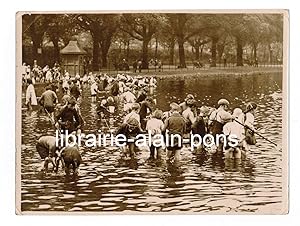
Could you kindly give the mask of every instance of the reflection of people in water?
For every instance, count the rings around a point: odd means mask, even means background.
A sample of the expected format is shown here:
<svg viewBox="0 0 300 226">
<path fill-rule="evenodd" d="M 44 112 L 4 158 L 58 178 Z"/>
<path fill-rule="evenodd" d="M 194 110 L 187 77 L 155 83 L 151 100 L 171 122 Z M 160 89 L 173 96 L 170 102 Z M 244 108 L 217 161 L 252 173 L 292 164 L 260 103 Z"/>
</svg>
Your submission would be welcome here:
<svg viewBox="0 0 300 226">
<path fill-rule="evenodd" d="M 167 168 L 168 174 L 165 175 L 164 179 L 166 183 L 165 184 L 166 187 L 179 188 L 181 188 L 185 186 L 185 184 L 183 183 L 176 183 L 176 182 L 185 180 L 185 178 L 183 175 L 184 171 L 181 167 L 180 163 L 178 162 L 171 163 L 169 162 L 165 164 L 167 164 Z M 173 191 L 177 193 L 173 195 L 181 195 L 177 192 L 179 191 Z"/>
<path fill-rule="evenodd" d="M 211 164 L 211 169 L 215 170 L 219 172 L 238 172 L 242 174 L 245 178 L 249 178 L 250 180 L 254 178 L 254 169 L 255 167 L 253 163 L 250 158 L 246 157 L 245 159 L 237 158 L 232 158 L 234 159 L 228 158 L 224 158 L 224 154 L 222 153 L 218 153 L 218 152 L 214 154 L 204 163 L 209 164 Z M 231 179 L 236 180 L 236 175 L 232 175 Z M 229 175 L 227 173 L 226 176 L 228 180 Z"/>
</svg>

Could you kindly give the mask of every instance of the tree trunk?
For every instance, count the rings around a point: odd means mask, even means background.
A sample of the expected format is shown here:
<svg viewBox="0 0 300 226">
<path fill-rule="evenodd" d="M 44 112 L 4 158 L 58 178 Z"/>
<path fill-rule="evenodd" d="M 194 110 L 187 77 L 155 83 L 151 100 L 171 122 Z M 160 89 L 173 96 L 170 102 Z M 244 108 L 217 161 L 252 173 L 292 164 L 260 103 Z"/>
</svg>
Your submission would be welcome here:
<svg viewBox="0 0 300 226">
<path fill-rule="evenodd" d="M 257 44 L 253 44 L 253 59 L 255 60 L 257 57 Z"/>
<path fill-rule="evenodd" d="M 204 45 L 201 45 L 200 50 L 200 61 L 202 61 L 203 55 L 203 53 Z"/>
<path fill-rule="evenodd" d="M 107 51 L 102 49 L 101 59 L 102 63 L 102 68 L 106 68 L 107 66 L 107 59 L 108 49 Z"/>
<path fill-rule="evenodd" d="M 185 58 L 184 45 L 184 40 L 181 36 L 180 38 L 178 38 L 179 55 L 179 64 L 180 68 L 186 68 Z"/>
<path fill-rule="evenodd" d="M 32 15 L 28 18 L 30 18 L 30 24 L 31 24 L 29 28 L 30 34 L 32 41 L 33 46 L 32 47 L 32 51 L 33 61 L 36 60 L 37 60 L 39 64 L 41 63 L 38 55 L 38 49 L 40 46 L 39 35 L 37 33 L 35 25 L 35 18 L 37 18 L 33 15 Z"/>
<path fill-rule="evenodd" d="M 243 47 L 241 39 L 238 37 L 236 38 L 237 46 L 237 66 L 243 66 Z"/>
<path fill-rule="evenodd" d="M 269 53 L 269 63 L 271 64 L 273 61 L 273 52 L 270 44 L 268 45 Z"/>
<path fill-rule="evenodd" d="M 200 59 L 200 45 L 195 45 L 194 49 L 195 47 L 195 60 L 199 61 Z"/>
<path fill-rule="evenodd" d="M 156 37 L 155 42 L 155 59 L 157 59 L 158 51 L 158 40 Z"/>
<path fill-rule="evenodd" d="M 99 46 L 99 41 L 97 37 L 98 35 L 96 34 L 94 35 L 93 36 L 93 52 L 92 67 L 93 70 L 96 71 L 99 69 L 99 53 L 100 49 Z"/>
<path fill-rule="evenodd" d="M 218 44 L 217 46 L 218 58 L 218 62 L 221 63 L 222 63 L 222 56 L 224 52 L 225 45 L 223 44 Z"/>
<path fill-rule="evenodd" d="M 169 63 L 170 65 L 174 65 L 174 55 L 175 41 L 173 38 L 170 43 L 169 52 Z"/>
<path fill-rule="evenodd" d="M 54 47 L 54 56 L 55 62 L 60 63 L 60 51 L 58 43 L 58 39 L 57 37 L 53 37 L 52 40 Z"/>
<path fill-rule="evenodd" d="M 148 45 L 150 41 L 150 39 L 146 38 L 145 37 L 143 41 L 142 52 L 142 68 L 144 69 L 148 69 Z"/>
<path fill-rule="evenodd" d="M 127 60 L 129 60 L 130 46 L 130 42 L 129 39 L 126 43 L 126 56 Z"/>
<path fill-rule="evenodd" d="M 216 56 L 217 44 L 218 38 L 216 37 L 212 37 L 212 41 L 211 52 L 211 59 L 212 57 L 211 65 L 209 66 L 213 67 L 216 67 Z"/>
<path fill-rule="evenodd" d="M 41 63 L 39 58 L 38 53 L 39 44 L 37 40 L 35 39 L 37 38 L 32 38 L 33 44 L 32 48 L 33 60 L 37 60 L 39 63 L 39 64 Z"/>
<path fill-rule="evenodd" d="M 107 66 L 107 57 L 111 43 L 111 40 L 110 39 L 99 43 L 101 47 L 101 61 L 102 65 L 101 63 L 102 68 L 106 68 Z"/>
</svg>

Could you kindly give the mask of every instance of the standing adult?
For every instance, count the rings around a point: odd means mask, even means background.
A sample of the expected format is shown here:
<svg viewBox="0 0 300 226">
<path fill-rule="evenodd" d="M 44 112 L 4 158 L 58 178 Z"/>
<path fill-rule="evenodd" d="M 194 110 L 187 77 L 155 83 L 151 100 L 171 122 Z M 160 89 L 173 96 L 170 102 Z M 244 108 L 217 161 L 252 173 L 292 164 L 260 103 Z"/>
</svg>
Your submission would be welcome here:
<svg viewBox="0 0 300 226">
<path fill-rule="evenodd" d="M 27 83 L 29 84 L 26 90 L 26 103 L 25 103 L 28 108 L 28 110 L 32 110 L 33 105 L 34 106 L 37 106 L 37 100 L 35 91 L 34 87 L 32 83 L 32 81 L 29 77 L 29 79 L 27 79 Z"/>
</svg>

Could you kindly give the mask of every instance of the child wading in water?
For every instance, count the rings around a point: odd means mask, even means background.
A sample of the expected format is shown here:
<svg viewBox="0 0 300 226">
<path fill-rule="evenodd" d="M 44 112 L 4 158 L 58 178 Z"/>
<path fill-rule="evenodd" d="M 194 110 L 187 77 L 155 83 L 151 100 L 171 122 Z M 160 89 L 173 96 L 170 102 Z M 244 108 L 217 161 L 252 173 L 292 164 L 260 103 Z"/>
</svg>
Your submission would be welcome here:
<svg viewBox="0 0 300 226">
<path fill-rule="evenodd" d="M 127 142 L 126 140 L 126 144 L 123 150 L 124 150 L 125 159 L 127 156 L 128 158 L 128 152 L 131 159 L 135 157 L 135 152 L 137 149 L 137 145 L 136 147 L 135 140 L 136 136 L 142 132 L 140 128 L 140 124 L 138 120 L 135 118 L 130 118 L 125 122 L 127 123 L 123 123 L 116 133 L 118 136 L 118 134 L 122 134 L 125 135 Z M 126 148 L 127 145 L 127 150 Z"/>
<path fill-rule="evenodd" d="M 160 110 L 155 110 L 152 115 L 151 119 L 149 120 L 148 121 L 146 125 L 146 130 L 151 133 L 151 138 L 150 155 L 150 159 L 154 159 L 155 157 L 155 148 L 156 150 L 156 156 L 158 160 L 159 158 L 160 160 L 163 149 L 163 144 L 162 146 L 154 145 L 155 141 L 159 135 L 161 135 L 164 128 L 164 124 L 161 119 L 162 119 L 163 112 Z"/>
<path fill-rule="evenodd" d="M 255 131 L 254 124 L 255 119 L 254 114 L 255 116 L 255 111 L 257 108 L 257 104 L 253 102 L 249 102 L 246 106 L 246 109 L 244 113 L 245 136 L 245 141 L 244 145 L 245 151 L 249 151 L 250 149 L 249 145 L 255 145 L 256 143 L 256 139 L 253 131 Z"/>
<path fill-rule="evenodd" d="M 243 113 L 241 109 L 239 108 L 235 108 L 232 115 L 233 119 L 232 121 L 225 124 L 223 128 L 223 132 L 226 137 L 230 135 L 235 135 L 237 139 L 238 143 L 235 147 L 230 147 L 227 142 L 227 146 L 224 146 L 224 150 L 225 158 L 241 158 L 244 153 L 243 149 L 245 137 L 244 134 L 244 126 L 242 125 L 243 117 Z M 228 138 L 227 141 L 228 143 Z"/>
</svg>

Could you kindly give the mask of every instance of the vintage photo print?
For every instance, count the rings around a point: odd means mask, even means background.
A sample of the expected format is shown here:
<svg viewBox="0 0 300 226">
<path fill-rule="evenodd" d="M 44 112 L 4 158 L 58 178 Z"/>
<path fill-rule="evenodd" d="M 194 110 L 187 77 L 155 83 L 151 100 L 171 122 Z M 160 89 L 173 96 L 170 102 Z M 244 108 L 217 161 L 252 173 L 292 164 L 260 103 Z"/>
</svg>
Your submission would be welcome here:
<svg viewBox="0 0 300 226">
<path fill-rule="evenodd" d="M 289 16 L 287 10 L 193 10 L 189 11 L 104 11 L 82 12 L 17 12 L 16 17 L 16 179 L 16 214 L 22 214 L 237 214 L 288 214 L 288 34 Z"/>
</svg>

